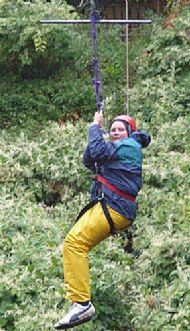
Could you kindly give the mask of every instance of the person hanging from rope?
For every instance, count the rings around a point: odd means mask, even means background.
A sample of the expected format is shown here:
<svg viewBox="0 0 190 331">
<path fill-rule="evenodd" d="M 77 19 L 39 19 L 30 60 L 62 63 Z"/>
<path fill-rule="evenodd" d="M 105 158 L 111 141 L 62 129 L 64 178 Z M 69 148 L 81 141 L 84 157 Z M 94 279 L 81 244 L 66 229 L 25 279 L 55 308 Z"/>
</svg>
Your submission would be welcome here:
<svg viewBox="0 0 190 331">
<path fill-rule="evenodd" d="M 83 156 L 83 164 L 93 172 L 94 178 L 91 193 L 91 201 L 80 213 L 75 224 L 70 231 L 64 240 L 63 251 L 64 283 L 65 281 L 66 297 L 72 303 L 70 309 L 54 326 L 55 329 L 67 329 L 86 322 L 90 320 L 95 313 L 95 308 L 91 302 L 90 281 L 88 258 L 88 254 L 90 250 L 103 240 L 113 234 L 125 229 L 131 225 L 136 216 L 136 198 L 142 186 L 142 149 L 148 146 L 151 140 L 150 135 L 144 131 L 138 131 L 134 119 L 127 115 L 119 115 L 111 122 L 109 134 L 110 138 L 109 142 L 105 141 L 103 135 L 103 115 L 101 111 L 95 113 L 94 120 L 89 129 L 88 138 L 88 143 Z"/>
</svg>

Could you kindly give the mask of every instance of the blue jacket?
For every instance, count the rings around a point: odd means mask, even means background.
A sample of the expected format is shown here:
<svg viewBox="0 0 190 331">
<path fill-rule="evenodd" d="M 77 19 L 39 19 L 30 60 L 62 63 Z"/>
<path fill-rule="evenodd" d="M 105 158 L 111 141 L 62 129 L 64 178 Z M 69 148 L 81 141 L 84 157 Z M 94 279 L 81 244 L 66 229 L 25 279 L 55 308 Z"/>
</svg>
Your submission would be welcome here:
<svg viewBox="0 0 190 331">
<path fill-rule="evenodd" d="M 108 182 L 123 191 L 136 197 L 142 186 L 142 148 L 148 146 L 151 140 L 149 135 L 144 131 L 137 131 L 132 133 L 130 137 L 114 142 L 110 142 L 106 143 L 103 137 L 103 130 L 98 125 L 94 124 L 89 129 L 88 143 L 83 156 L 83 164 L 95 174 L 98 166 L 98 173 L 102 175 Z M 106 203 L 112 208 L 129 220 L 134 220 L 136 216 L 136 210 L 137 206 L 135 202 L 127 200 L 119 195 L 115 194 L 103 185 L 102 186 L 102 191 L 104 192 Z M 93 200 L 97 195 L 98 189 L 100 185 L 97 181 L 94 180 L 91 191 L 91 199 Z"/>
</svg>

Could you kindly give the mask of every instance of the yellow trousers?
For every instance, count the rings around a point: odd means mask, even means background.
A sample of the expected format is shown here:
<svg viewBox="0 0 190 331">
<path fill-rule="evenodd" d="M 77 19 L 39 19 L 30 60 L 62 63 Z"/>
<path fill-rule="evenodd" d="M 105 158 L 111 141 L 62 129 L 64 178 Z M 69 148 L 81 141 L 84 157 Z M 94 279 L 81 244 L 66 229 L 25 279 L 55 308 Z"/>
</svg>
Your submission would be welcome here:
<svg viewBox="0 0 190 331">
<path fill-rule="evenodd" d="M 94 207 L 87 211 L 78 221 L 73 227 L 64 240 L 63 251 L 63 257 L 64 279 L 66 290 L 66 298 L 74 302 L 78 301 L 79 302 L 90 300 L 91 296 L 90 289 L 90 281 L 88 257 L 88 252 L 95 246 L 110 235 L 110 226 L 105 216 L 100 203 L 97 203 Z M 114 210 L 109 207 L 107 207 L 114 223 L 116 230 L 122 230 L 126 228 L 130 225 L 130 221 L 125 218 Z"/>
</svg>

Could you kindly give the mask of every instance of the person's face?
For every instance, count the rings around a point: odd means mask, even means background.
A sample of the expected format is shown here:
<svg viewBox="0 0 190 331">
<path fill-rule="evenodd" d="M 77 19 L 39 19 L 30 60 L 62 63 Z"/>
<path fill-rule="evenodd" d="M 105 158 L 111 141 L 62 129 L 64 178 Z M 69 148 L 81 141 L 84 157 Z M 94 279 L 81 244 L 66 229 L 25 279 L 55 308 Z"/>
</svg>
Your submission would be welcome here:
<svg viewBox="0 0 190 331">
<path fill-rule="evenodd" d="M 110 140 L 113 142 L 123 139 L 128 137 L 128 133 L 124 124 L 120 121 L 116 121 L 112 123 L 110 130 Z"/>
</svg>

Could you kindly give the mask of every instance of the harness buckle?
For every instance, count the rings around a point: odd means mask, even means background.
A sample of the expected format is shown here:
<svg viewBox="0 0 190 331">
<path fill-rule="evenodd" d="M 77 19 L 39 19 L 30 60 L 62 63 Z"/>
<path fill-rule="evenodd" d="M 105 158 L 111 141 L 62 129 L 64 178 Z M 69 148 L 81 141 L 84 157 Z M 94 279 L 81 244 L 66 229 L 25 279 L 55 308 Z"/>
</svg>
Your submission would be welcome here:
<svg viewBox="0 0 190 331">
<path fill-rule="evenodd" d="M 104 192 L 102 192 L 100 193 L 102 194 L 97 197 L 98 201 L 102 201 L 104 198 Z"/>
</svg>

